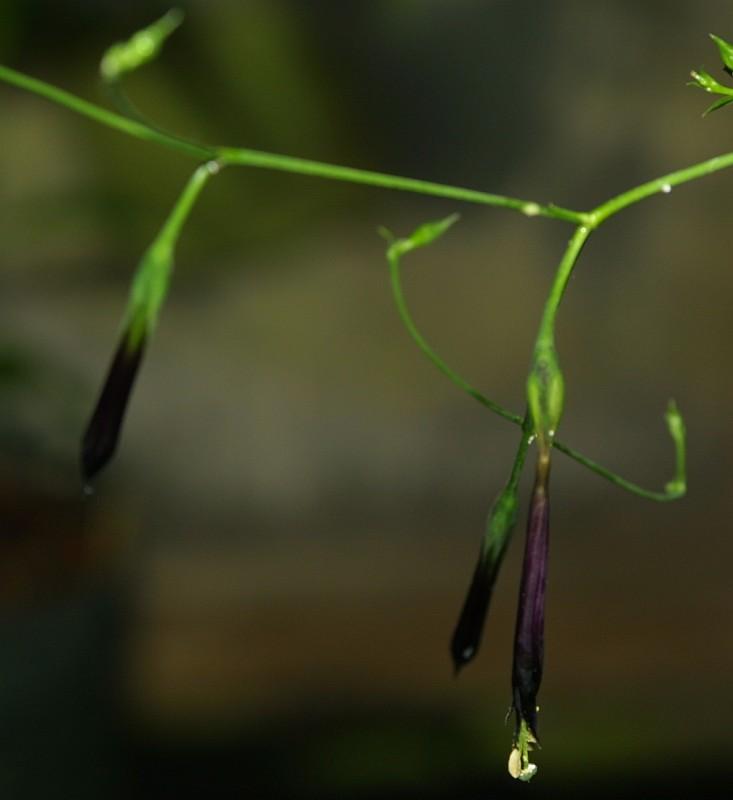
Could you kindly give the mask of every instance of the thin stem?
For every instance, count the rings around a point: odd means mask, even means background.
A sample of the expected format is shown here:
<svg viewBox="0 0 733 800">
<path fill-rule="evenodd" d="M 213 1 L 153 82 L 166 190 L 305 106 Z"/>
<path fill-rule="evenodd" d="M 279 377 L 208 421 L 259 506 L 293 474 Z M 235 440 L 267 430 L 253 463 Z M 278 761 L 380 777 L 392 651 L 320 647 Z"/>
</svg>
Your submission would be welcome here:
<svg viewBox="0 0 733 800">
<path fill-rule="evenodd" d="M 519 482 L 529 447 L 533 437 L 533 432 L 531 419 L 529 414 L 526 411 L 524 416 L 521 420 L 522 433 L 516 454 L 511 473 L 506 485 L 506 489 L 516 491 Z"/>
<path fill-rule="evenodd" d="M 456 385 L 488 409 L 512 423 L 521 425 L 523 421 L 522 417 L 506 409 L 499 404 L 489 399 L 449 367 L 444 360 L 438 356 L 420 332 L 413 320 L 405 299 L 401 281 L 400 258 L 399 248 L 391 246 L 388 251 L 388 256 L 392 291 L 398 313 L 402 322 L 416 345 L 431 362 Z"/>
<path fill-rule="evenodd" d="M 536 342 L 535 349 L 539 349 L 546 345 L 552 347 L 554 340 L 554 327 L 557 311 L 565 291 L 568 282 L 581 251 L 592 231 L 591 227 L 580 225 L 575 231 L 571 238 L 559 264 L 544 308 Z"/>
<path fill-rule="evenodd" d="M 583 455 L 581 453 L 560 441 L 555 440 L 552 445 L 558 450 L 605 479 L 617 486 L 643 498 L 659 502 L 669 502 L 680 498 L 685 495 L 686 489 L 684 483 L 681 485 L 671 482 L 664 491 L 657 491 L 646 489 L 622 477 Z M 681 468 L 684 473 L 684 461 L 680 462 L 680 451 L 678 448 L 676 462 L 678 475 Z"/>
<path fill-rule="evenodd" d="M 0 80 L 36 94 L 105 125 L 140 139 L 182 152 L 199 160 L 217 159 L 221 164 L 256 167 L 411 192 L 515 210 L 529 216 L 542 216 L 579 224 L 589 221 L 586 214 L 550 204 L 545 205 L 534 202 L 475 190 L 325 163 L 242 148 L 212 147 L 198 144 L 153 128 L 136 119 L 131 119 L 98 106 L 52 85 L 0 65 Z"/>
<path fill-rule="evenodd" d="M 159 245 L 168 248 L 173 249 L 181 232 L 183 226 L 207 180 L 220 171 L 220 163 L 212 160 L 198 167 L 189 180 L 156 238 L 153 246 Z"/>
<path fill-rule="evenodd" d="M 669 193 L 673 187 L 683 184 L 733 166 L 733 153 L 727 153 L 670 173 L 640 185 L 614 197 L 608 200 L 589 213 L 589 224 L 593 227 L 597 227 L 608 218 L 622 210 L 653 195 Z"/>
<path fill-rule="evenodd" d="M 183 153 L 198 160 L 208 160 L 216 157 L 216 151 L 211 148 L 190 142 L 184 139 L 157 131 L 138 121 L 117 114 L 80 98 L 55 86 L 0 65 L 0 79 L 17 87 L 38 95 L 107 126 L 137 138 L 155 143 Z"/>
<path fill-rule="evenodd" d="M 502 207 L 518 211 L 529 216 L 543 216 L 576 223 L 587 221 L 585 214 L 551 205 L 543 205 L 528 201 L 480 191 L 387 174 L 247 149 L 222 147 L 216 150 L 221 163 L 270 169 L 342 181 L 447 198 L 471 203 Z"/>
</svg>

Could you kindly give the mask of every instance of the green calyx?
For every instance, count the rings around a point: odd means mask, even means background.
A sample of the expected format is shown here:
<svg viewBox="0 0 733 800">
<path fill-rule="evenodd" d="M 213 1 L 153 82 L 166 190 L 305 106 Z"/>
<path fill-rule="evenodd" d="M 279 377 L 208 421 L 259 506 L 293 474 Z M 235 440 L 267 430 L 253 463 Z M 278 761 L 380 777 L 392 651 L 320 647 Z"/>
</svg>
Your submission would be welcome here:
<svg viewBox="0 0 733 800">
<path fill-rule="evenodd" d="M 527 401 L 535 432 L 541 449 L 548 452 L 551 446 L 561 419 L 564 401 L 564 379 L 560 369 L 555 348 L 551 342 L 540 341 L 536 348 L 531 369 L 527 381 Z"/>
</svg>

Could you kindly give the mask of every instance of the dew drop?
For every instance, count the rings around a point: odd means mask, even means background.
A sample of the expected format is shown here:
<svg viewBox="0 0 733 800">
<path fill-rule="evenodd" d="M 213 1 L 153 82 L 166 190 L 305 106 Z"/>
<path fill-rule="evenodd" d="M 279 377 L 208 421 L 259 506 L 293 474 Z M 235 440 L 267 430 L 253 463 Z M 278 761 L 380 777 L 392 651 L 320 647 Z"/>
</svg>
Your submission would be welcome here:
<svg viewBox="0 0 733 800">
<path fill-rule="evenodd" d="M 521 209 L 522 213 L 529 217 L 533 217 L 539 215 L 541 211 L 541 207 L 536 203 L 530 202 L 524 204 Z"/>
<path fill-rule="evenodd" d="M 661 192 L 667 194 L 668 194 L 672 191 L 672 187 L 670 184 L 666 183 L 661 186 Z"/>
</svg>

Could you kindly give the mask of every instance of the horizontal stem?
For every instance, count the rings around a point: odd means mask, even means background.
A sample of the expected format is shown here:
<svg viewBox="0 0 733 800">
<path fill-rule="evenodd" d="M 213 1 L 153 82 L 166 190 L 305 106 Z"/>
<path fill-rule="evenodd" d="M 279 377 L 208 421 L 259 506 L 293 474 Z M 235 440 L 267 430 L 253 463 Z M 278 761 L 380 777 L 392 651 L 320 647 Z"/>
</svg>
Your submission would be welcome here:
<svg viewBox="0 0 733 800">
<path fill-rule="evenodd" d="M 447 198 L 471 203 L 502 207 L 518 211 L 530 216 L 544 216 L 580 224 L 586 219 L 584 214 L 552 205 L 541 205 L 533 202 L 461 187 L 447 185 L 393 175 L 242 148 L 221 147 L 216 150 L 220 163 L 270 169 L 336 180 Z"/>
<path fill-rule="evenodd" d="M 200 160 L 217 159 L 222 166 L 227 164 L 263 168 L 323 178 L 441 197 L 455 200 L 516 210 L 528 216 L 542 216 L 579 224 L 587 221 L 586 214 L 550 204 L 545 205 L 534 202 L 476 190 L 420 180 L 243 148 L 204 146 L 164 132 L 148 125 L 138 119 L 132 119 L 103 108 L 52 85 L 0 65 L 0 80 L 43 97 L 109 127 L 140 139 L 173 149 Z"/>
<path fill-rule="evenodd" d="M 685 493 L 684 485 L 677 488 L 669 488 L 664 491 L 657 491 L 646 489 L 622 477 L 583 455 L 581 453 L 560 441 L 556 440 L 552 443 L 555 448 L 579 463 L 615 485 L 643 498 L 660 502 L 667 502 L 681 498 Z M 679 457 L 678 459 L 678 471 L 679 469 Z"/>
</svg>

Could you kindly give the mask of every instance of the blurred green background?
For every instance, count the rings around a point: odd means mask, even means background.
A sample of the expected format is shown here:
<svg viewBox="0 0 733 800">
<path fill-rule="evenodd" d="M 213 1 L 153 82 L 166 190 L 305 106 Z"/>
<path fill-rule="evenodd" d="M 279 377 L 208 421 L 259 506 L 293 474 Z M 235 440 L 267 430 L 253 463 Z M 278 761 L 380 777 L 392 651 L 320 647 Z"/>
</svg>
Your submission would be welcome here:
<svg viewBox="0 0 733 800">
<path fill-rule="evenodd" d="M 207 187 L 180 242 L 172 291 L 134 393 L 118 456 L 85 502 L 77 475 L 77 445 L 114 347 L 131 273 L 194 166 L 184 157 L 123 136 L 32 96 L 0 84 L 0 790 L 3 798 L 168 796 L 321 798 L 582 796 L 689 796 L 730 785 L 731 581 L 731 271 L 729 221 L 733 174 L 721 173 L 636 206 L 600 229 L 583 254 L 559 318 L 558 343 L 568 385 L 562 438 L 632 479 L 659 489 L 672 473 L 672 453 L 661 415 L 673 395 L 688 420 L 690 493 L 686 500 L 661 507 L 626 494 L 560 457 L 554 467 L 552 545 L 538 777 L 530 789 L 513 784 L 504 771 L 511 735 L 506 714 L 523 521 L 500 580 L 479 659 L 453 681 L 447 645 L 474 562 L 487 508 L 509 470 L 517 432 L 462 395 L 421 358 L 400 326 L 391 302 L 378 224 L 406 234 L 418 223 L 459 210 L 463 219 L 441 242 L 407 261 L 405 283 L 418 322 L 443 356 L 493 398 L 521 410 L 524 378 L 543 298 L 570 228 L 561 223 L 461 204 L 256 170 L 229 169 Z M 700 116 L 709 98 L 684 86 L 691 67 L 720 71 L 708 31 L 733 38 L 731 3 L 551 0 L 190 1 L 186 21 L 156 61 L 126 81 L 135 103 L 162 125 L 202 141 L 241 145 L 585 208 L 644 180 L 731 149 L 733 113 Z M 160 2 L 0 0 L 0 62 L 104 103 L 95 69 L 102 51 L 168 9 Z"/>
</svg>

